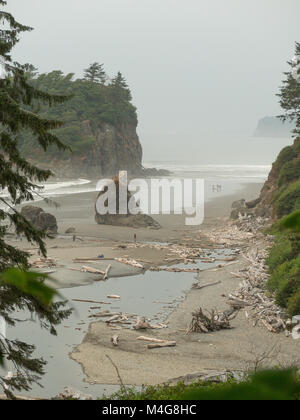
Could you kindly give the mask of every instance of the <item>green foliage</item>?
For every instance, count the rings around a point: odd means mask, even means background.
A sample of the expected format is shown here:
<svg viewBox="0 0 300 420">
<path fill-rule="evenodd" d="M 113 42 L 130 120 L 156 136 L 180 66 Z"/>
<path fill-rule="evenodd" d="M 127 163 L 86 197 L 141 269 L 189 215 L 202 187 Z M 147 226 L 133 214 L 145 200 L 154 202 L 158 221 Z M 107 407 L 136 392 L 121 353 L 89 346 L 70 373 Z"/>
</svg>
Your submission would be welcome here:
<svg viewBox="0 0 300 420">
<path fill-rule="evenodd" d="M 98 83 L 103 84 L 107 81 L 107 76 L 104 70 L 103 65 L 96 62 L 89 66 L 89 68 L 84 71 L 84 78 L 85 80 Z"/>
<path fill-rule="evenodd" d="M 277 226 L 276 230 L 281 232 L 277 236 L 275 243 L 270 252 L 267 262 L 271 276 L 268 281 L 267 286 L 271 291 L 275 292 L 276 303 L 283 308 L 287 309 L 290 316 L 299 314 L 300 304 L 300 291 L 300 211 L 296 211 L 277 222 Z"/>
<path fill-rule="evenodd" d="M 42 170 L 28 162 L 23 156 L 18 146 L 18 137 L 25 132 L 30 133 L 33 143 L 33 151 L 39 146 L 41 151 L 45 151 L 48 147 L 53 146 L 64 152 L 67 148 L 56 135 L 53 130 L 62 127 L 63 123 L 57 118 L 53 118 L 37 113 L 37 109 L 48 106 L 59 105 L 66 101 L 67 95 L 50 94 L 28 83 L 28 74 L 34 74 L 34 68 L 29 65 L 22 65 L 12 62 L 10 54 L 12 48 L 18 41 L 20 33 L 32 30 L 29 27 L 19 24 L 12 15 L 0 10 L 0 23 L 5 29 L 0 31 L 0 53 L 6 60 L 5 66 L 7 73 L 6 77 L 0 79 L 0 188 L 7 190 L 9 198 L 0 197 L 0 270 L 1 276 L 0 299 L 0 315 L 9 326 L 14 326 L 17 321 L 14 314 L 20 310 L 25 310 L 35 316 L 41 327 L 47 329 L 52 334 L 56 334 L 55 326 L 70 315 L 70 310 L 63 310 L 64 303 L 60 302 L 51 303 L 55 292 L 48 288 L 38 277 L 44 277 L 31 273 L 23 273 L 28 267 L 28 254 L 6 243 L 6 236 L 9 227 L 13 228 L 18 235 L 23 234 L 28 241 L 37 245 L 42 254 L 47 255 L 44 243 L 45 233 L 35 230 L 26 219 L 16 210 L 16 206 L 27 200 L 31 201 L 39 190 L 38 184 L 48 179 L 51 174 L 50 170 Z M 37 382 L 42 374 L 45 363 L 42 359 L 33 359 L 34 347 L 18 340 L 10 340 L 1 336 L 0 343 L 0 359 L 2 363 L 8 360 L 12 363 L 17 374 L 9 381 L 0 375 L 0 384 L 8 395 L 7 386 L 13 391 L 29 390 L 32 383 Z M 5 6 L 6 2 L 0 0 L 1 6 Z M 18 266 L 23 272 L 15 270 Z"/>
<path fill-rule="evenodd" d="M 299 210 L 292 213 L 284 218 L 279 222 L 282 229 L 288 229 L 299 232 L 300 230 L 300 210 Z"/>
<path fill-rule="evenodd" d="M 276 303 L 283 308 L 287 308 L 289 299 L 293 297 L 300 289 L 300 262 L 296 260 L 292 260 L 296 262 L 295 264 L 285 276 L 281 278 L 278 288 L 276 292 Z M 295 315 L 297 314 L 292 314 Z"/>
<path fill-rule="evenodd" d="M 179 399 L 188 400 L 216 400 L 220 401 L 229 400 L 235 401 L 240 400 L 271 400 L 275 401 L 280 400 L 298 400 L 300 393 L 300 382 L 294 371 L 278 371 L 274 370 L 272 371 L 258 372 L 248 380 L 242 383 L 225 384 L 216 388 L 200 388 L 191 392 L 187 392 Z"/>
<path fill-rule="evenodd" d="M 300 179 L 300 160 L 298 159 L 294 159 L 294 160 L 286 162 L 281 168 L 279 176 L 278 185 L 280 187 L 281 187 L 290 183 L 296 181 Z"/>
<path fill-rule="evenodd" d="M 268 259 L 266 261 L 271 273 L 275 271 L 278 266 L 288 261 L 292 258 L 292 245 L 290 241 L 286 236 L 278 235 L 275 244 L 270 251 Z"/>
<path fill-rule="evenodd" d="M 281 286 L 287 283 L 289 279 L 293 277 L 299 272 L 300 268 L 300 258 L 296 258 L 289 261 L 287 261 L 282 264 L 278 265 L 276 269 L 272 272 L 270 279 L 268 281 L 267 286 L 269 290 L 274 291 L 278 290 Z"/>
<path fill-rule="evenodd" d="M 267 284 L 268 288 L 275 294 L 277 304 L 287 309 L 290 315 L 299 314 L 300 269 L 300 136 L 300 81 L 296 80 L 293 74 L 295 70 L 292 63 L 289 63 L 292 68 L 290 72 L 285 73 L 286 78 L 280 91 L 280 104 L 285 113 L 280 118 L 284 121 L 288 120 L 297 123 L 294 132 L 296 138 L 293 145 L 284 148 L 280 153 L 273 167 L 274 174 L 278 173 L 277 188 L 273 198 L 274 213 L 279 219 L 272 227 L 269 233 L 277 234 L 277 238 L 267 261 L 271 276 Z M 296 55 L 300 56 L 300 44 L 296 42 Z"/>
<path fill-rule="evenodd" d="M 295 293 L 294 293 L 292 297 L 289 298 L 287 306 L 288 313 L 291 317 L 295 315 L 299 315 L 300 313 L 300 289 Z"/>
<path fill-rule="evenodd" d="M 116 400 L 188 400 L 297 400 L 300 396 L 300 380 L 294 370 L 272 370 L 259 372 L 238 383 L 232 379 L 228 379 L 225 383 L 221 383 L 197 382 L 187 385 L 181 382 L 174 386 L 168 385 L 163 385 L 143 387 L 141 391 L 138 391 L 133 388 L 127 388 L 123 389 L 109 397 L 109 399 Z"/>
<path fill-rule="evenodd" d="M 167 384 L 152 386 L 145 386 L 143 385 L 141 390 L 137 390 L 136 388 L 132 387 L 133 388 L 128 387 L 122 388 L 117 392 L 109 396 L 107 399 L 112 400 L 176 400 L 181 395 L 188 390 L 192 390 L 199 387 L 206 386 L 203 382 L 199 381 L 188 385 L 184 384 L 184 382 L 179 382 L 175 385 L 171 385 Z M 102 397 L 105 399 L 107 397 Z"/>
<path fill-rule="evenodd" d="M 282 109 L 284 110 L 284 114 L 280 116 L 282 121 L 293 121 L 296 123 L 296 127 L 293 132 L 295 136 L 300 135 L 300 85 L 299 81 L 294 78 L 292 74 L 293 70 L 293 65 L 291 61 L 290 63 L 291 71 L 285 73 L 286 78 L 283 82 L 283 86 L 282 86 L 278 95 L 280 99 L 280 104 Z M 300 55 L 300 44 L 296 42 L 296 48 L 295 55 Z"/>
<path fill-rule="evenodd" d="M 75 79 L 72 73 L 65 75 L 60 71 L 53 71 L 49 73 L 38 75 L 33 71 L 27 74 L 30 84 L 36 88 L 55 95 L 67 94 L 72 97 L 69 101 L 50 108 L 39 106 L 39 114 L 45 118 L 58 118 L 64 121 L 65 125 L 57 130 L 56 133 L 64 144 L 69 145 L 74 154 L 82 154 L 87 151 L 91 150 L 96 141 L 96 129 L 104 123 L 109 123 L 115 126 L 119 126 L 123 124 L 137 124 L 136 108 L 131 103 L 132 98 L 130 90 L 121 73 L 107 83 L 108 78 L 105 74 L 101 76 L 102 66 L 95 63 L 91 68 L 86 70 L 84 79 Z M 21 150 L 24 155 L 32 158 L 36 161 L 42 161 L 40 148 L 34 147 L 34 140 L 30 132 L 26 132 L 18 139 Z M 62 153 L 52 146 L 44 156 L 44 160 L 50 157 L 66 158 L 70 156 L 70 151 Z"/>
<path fill-rule="evenodd" d="M 17 269 L 10 269 L 5 271 L 0 274 L 0 284 L 9 285 L 18 288 L 22 292 L 28 295 L 30 295 L 38 299 L 43 305 L 48 306 L 50 305 L 54 297 L 57 293 L 55 290 L 45 285 L 44 282 L 48 277 L 47 275 L 39 273 L 21 271 Z"/>
<path fill-rule="evenodd" d="M 276 213 L 280 218 L 293 212 L 300 209 L 300 181 L 291 184 L 275 199 L 274 206 L 276 210 Z"/>
<path fill-rule="evenodd" d="M 293 147 L 292 146 L 288 146 L 284 148 L 283 148 L 279 154 L 275 163 L 276 166 L 281 168 L 284 164 L 289 163 L 292 159 L 296 157 L 296 154 Z"/>
</svg>

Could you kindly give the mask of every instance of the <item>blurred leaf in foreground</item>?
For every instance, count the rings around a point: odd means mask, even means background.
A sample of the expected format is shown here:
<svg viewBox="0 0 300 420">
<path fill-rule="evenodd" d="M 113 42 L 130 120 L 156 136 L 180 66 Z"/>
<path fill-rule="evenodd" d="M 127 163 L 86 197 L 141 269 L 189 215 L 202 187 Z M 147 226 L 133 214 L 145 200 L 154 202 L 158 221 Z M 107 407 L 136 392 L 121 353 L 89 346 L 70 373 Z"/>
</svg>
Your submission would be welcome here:
<svg viewBox="0 0 300 420">
<path fill-rule="evenodd" d="M 44 284 L 44 281 L 48 276 L 45 274 L 23 271 L 16 269 L 10 269 L 3 272 L 0 276 L 0 283 L 16 287 L 21 291 L 38 299 L 44 306 L 49 306 L 57 292 L 53 289 Z"/>
</svg>

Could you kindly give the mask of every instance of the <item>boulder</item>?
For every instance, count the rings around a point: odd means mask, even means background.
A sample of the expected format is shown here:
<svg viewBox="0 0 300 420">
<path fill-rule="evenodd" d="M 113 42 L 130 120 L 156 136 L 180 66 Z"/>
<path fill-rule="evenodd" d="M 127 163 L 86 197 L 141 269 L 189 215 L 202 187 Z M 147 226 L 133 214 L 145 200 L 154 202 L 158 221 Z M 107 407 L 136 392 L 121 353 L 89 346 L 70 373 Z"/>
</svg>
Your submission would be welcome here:
<svg viewBox="0 0 300 420">
<path fill-rule="evenodd" d="M 246 201 L 245 199 L 241 199 L 241 200 L 234 201 L 232 204 L 232 209 L 242 209 L 246 207 Z"/>
<path fill-rule="evenodd" d="M 257 207 L 261 200 L 260 197 L 256 199 L 249 202 L 246 202 L 245 204 L 247 208 L 251 209 Z"/>
<path fill-rule="evenodd" d="M 270 218 L 272 217 L 272 208 L 269 206 L 265 206 L 261 204 L 261 198 L 258 198 L 252 201 L 248 202 L 247 203 L 244 199 L 235 201 L 232 205 L 232 209 L 230 217 L 234 220 L 238 219 L 240 215 L 243 216 Z"/>
<path fill-rule="evenodd" d="M 56 234 L 58 230 L 57 222 L 55 216 L 45 212 L 42 208 L 30 205 L 22 207 L 21 213 L 32 225 L 36 230 L 42 230 L 47 232 Z"/>
</svg>

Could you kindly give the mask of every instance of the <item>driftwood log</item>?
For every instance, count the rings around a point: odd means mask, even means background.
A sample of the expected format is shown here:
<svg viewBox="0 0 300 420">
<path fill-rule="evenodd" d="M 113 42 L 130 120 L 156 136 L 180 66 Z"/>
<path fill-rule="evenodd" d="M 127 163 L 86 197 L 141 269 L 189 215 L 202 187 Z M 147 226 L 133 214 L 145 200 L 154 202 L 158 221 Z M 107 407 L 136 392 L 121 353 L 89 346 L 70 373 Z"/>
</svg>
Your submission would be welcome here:
<svg viewBox="0 0 300 420">
<path fill-rule="evenodd" d="M 147 347 L 149 349 L 161 348 L 166 347 L 172 347 L 176 346 L 176 341 L 168 341 L 170 342 L 158 343 L 152 344 L 148 344 Z"/>
<path fill-rule="evenodd" d="M 119 342 L 119 337 L 118 335 L 114 335 L 111 339 L 111 341 L 114 346 L 118 346 Z"/>
<path fill-rule="evenodd" d="M 110 265 L 112 264 L 108 265 L 105 271 L 104 276 L 104 280 L 107 280 L 108 278 L 108 274 L 111 269 L 112 266 Z"/>
<path fill-rule="evenodd" d="M 106 273 L 98 269 L 96 269 L 92 267 L 86 266 L 82 266 L 82 271 L 94 274 L 99 274 L 103 275 Z"/>
</svg>

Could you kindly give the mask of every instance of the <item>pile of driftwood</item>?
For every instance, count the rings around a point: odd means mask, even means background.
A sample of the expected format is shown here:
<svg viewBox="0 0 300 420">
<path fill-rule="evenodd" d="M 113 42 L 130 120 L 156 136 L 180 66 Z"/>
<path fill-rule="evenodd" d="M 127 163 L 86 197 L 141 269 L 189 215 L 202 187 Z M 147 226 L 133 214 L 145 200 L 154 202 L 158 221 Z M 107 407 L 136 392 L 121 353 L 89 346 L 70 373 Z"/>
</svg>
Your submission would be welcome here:
<svg viewBox="0 0 300 420">
<path fill-rule="evenodd" d="M 108 310 L 103 310 L 105 311 L 95 313 L 88 316 L 91 318 L 99 318 L 103 319 L 107 326 L 112 328 L 119 327 L 123 327 L 131 329 L 139 330 L 156 329 L 160 329 L 167 328 L 167 324 L 159 323 L 153 325 L 144 317 L 139 317 L 135 315 L 127 313 L 115 312 L 111 312 Z"/>
<path fill-rule="evenodd" d="M 251 248 L 244 257 L 249 263 L 248 267 L 237 272 L 231 272 L 232 276 L 242 279 L 238 289 L 233 293 L 229 294 L 227 302 L 230 307 L 238 310 L 243 309 L 247 319 L 252 319 L 253 327 L 261 325 L 273 333 L 278 333 L 285 330 L 288 337 L 290 334 L 288 330 L 289 322 L 285 312 L 275 304 L 272 296 L 266 294 L 266 283 L 269 277 L 265 261 L 269 253 L 264 245 L 261 250 L 256 247 Z"/>
<path fill-rule="evenodd" d="M 241 232 L 249 232 L 253 233 L 257 236 L 258 233 L 262 231 L 270 222 L 270 218 L 255 217 L 248 215 L 243 216 L 240 214 L 238 219 L 235 223 Z"/>
<path fill-rule="evenodd" d="M 133 259 L 123 258 L 115 258 L 115 261 L 117 261 L 124 264 L 130 265 L 136 268 L 144 269 L 145 267 L 140 263 Z"/>
<path fill-rule="evenodd" d="M 30 262 L 32 268 L 46 268 L 55 267 L 57 266 L 57 262 L 55 259 L 51 258 L 42 258 L 42 257 Z"/>
<path fill-rule="evenodd" d="M 150 271 L 159 271 L 176 272 L 187 272 L 196 273 L 200 271 L 200 269 L 190 269 L 174 267 L 162 267 L 154 266 L 149 268 Z"/>
<path fill-rule="evenodd" d="M 143 269 L 145 268 L 142 264 L 137 261 L 133 259 L 122 257 L 124 258 L 115 257 L 117 258 L 103 258 L 95 257 L 91 257 L 89 258 L 76 258 L 72 261 L 75 263 L 86 263 L 90 262 L 91 263 L 105 261 L 117 261 L 124 264 L 130 265 L 137 268 Z"/>
<path fill-rule="evenodd" d="M 203 258 L 204 262 L 211 262 L 211 259 L 207 261 L 207 256 L 204 250 L 198 246 L 200 245 L 195 243 L 195 246 L 187 246 L 187 244 L 168 244 L 166 245 L 160 244 L 131 243 L 133 244 L 127 244 L 127 248 L 142 248 L 155 249 L 161 251 L 165 251 L 168 253 L 164 259 L 167 263 L 177 261 L 184 261 L 185 264 L 192 263 L 196 263 L 196 259 Z"/>
<path fill-rule="evenodd" d="M 222 228 L 217 228 L 210 231 L 208 238 L 212 243 L 222 244 L 226 247 L 229 247 L 233 245 L 244 245 L 245 241 L 257 240 L 259 237 L 263 237 L 261 230 L 265 227 L 270 223 L 270 219 L 266 218 L 259 217 L 255 218 L 251 216 L 240 216 L 237 221 L 232 221 L 228 223 Z"/>
<path fill-rule="evenodd" d="M 207 312 L 208 316 L 204 314 L 202 308 L 198 308 L 200 309 L 192 313 L 192 320 L 187 330 L 187 334 L 192 333 L 206 333 L 223 330 L 224 329 L 231 329 L 229 317 L 233 315 L 233 311 L 230 315 L 224 312 L 220 313 L 216 311 L 212 310 L 211 312 Z"/>
</svg>

